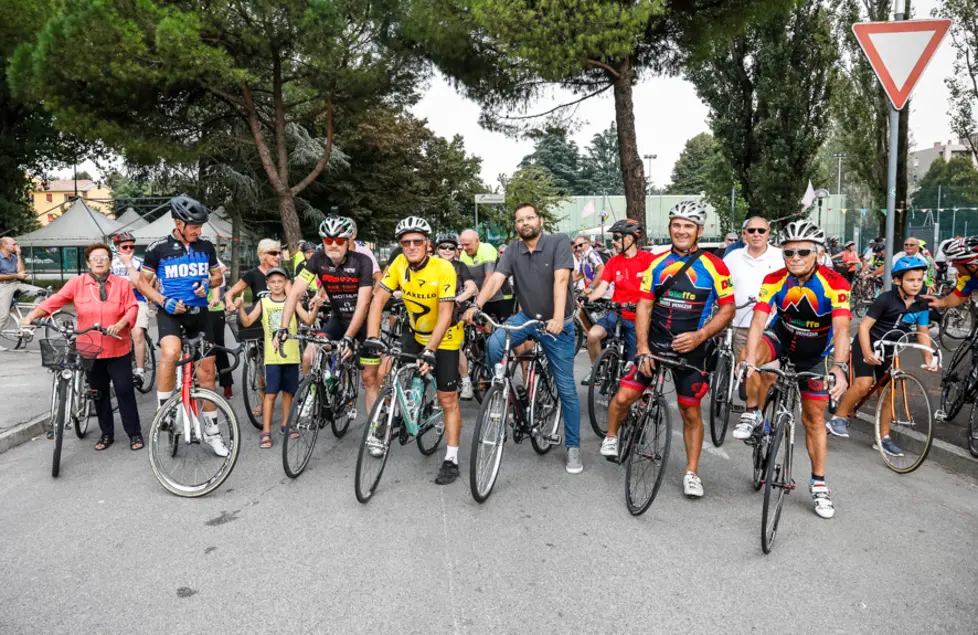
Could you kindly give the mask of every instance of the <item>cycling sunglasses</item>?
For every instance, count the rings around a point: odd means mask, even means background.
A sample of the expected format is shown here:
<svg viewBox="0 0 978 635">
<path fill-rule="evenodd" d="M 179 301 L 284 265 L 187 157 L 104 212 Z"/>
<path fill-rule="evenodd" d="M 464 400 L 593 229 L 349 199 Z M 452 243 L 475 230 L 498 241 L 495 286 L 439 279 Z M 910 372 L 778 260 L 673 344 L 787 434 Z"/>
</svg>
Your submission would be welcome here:
<svg viewBox="0 0 978 635">
<path fill-rule="evenodd" d="M 580 249 L 584 247 L 587 243 L 578 243 L 573 245 L 573 248 L 575 251 Z"/>
<path fill-rule="evenodd" d="M 786 259 L 790 259 L 797 255 L 802 258 L 806 258 L 814 253 L 814 249 L 806 249 L 783 249 L 783 254 Z"/>
<path fill-rule="evenodd" d="M 439 250 L 450 250 L 454 251 L 458 248 L 454 245 L 449 243 L 445 243 L 437 246 L 438 251 Z"/>
<path fill-rule="evenodd" d="M 404 239 L 399 242 L 402 247 L 419 247 L 424 245 L 427 239 Z"/>
<path fill-rule="evenodd" d="M 762 235 L 768 232 L 768 228 L 760 228 L 755 227 L 751 228 L 747 228 L 743 230 L 749 234 L 753 234 L 757 233 Z"/>
<path fill-rule="evenodd" d="M 264 253 L 267 255 L 274 256 L 278 256 L 280 255 L 280 251 L 265 251 Z"/>
<path fill-rule="evenodd" d="M 134 251 L 135 247 L 134 244 L 125 244 L 117 246 L 119 250 L 130 251 Z"/>
<path fill-rule="evenodd" d="M 337 238 L 329 237 L 324 237 L 323 240 L 324 244 L 330 246 L 334 244 L 341 246 L 347 243 L 347 239 L 343 237 L 335 237 Z"/>
</svg>

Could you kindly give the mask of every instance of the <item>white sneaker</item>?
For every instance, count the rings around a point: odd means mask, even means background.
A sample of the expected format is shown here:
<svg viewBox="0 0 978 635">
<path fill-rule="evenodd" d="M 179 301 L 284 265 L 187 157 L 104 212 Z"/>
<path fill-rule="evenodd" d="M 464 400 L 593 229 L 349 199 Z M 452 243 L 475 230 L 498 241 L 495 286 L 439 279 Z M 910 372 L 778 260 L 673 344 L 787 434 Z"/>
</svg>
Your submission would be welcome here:
<svg viewBox="0 0 978 635">
<path fill-rule="evenodd" d="M 213 425 L 209 431 L 206 426 L 203 431 L 203 441 L 209 445 L 216 455 L 223 458 L 229 456 L 229 451 L 225 444 L 217 426 Z"/>
<path fill-rule="evenodd" d="M 473 388 L 471 382 L 463 382 L 461 388 L 460 399 L 466 400 L 470 400 L 474 398 L 474 393 Z"/>
<path fill-rule="evenodd" d="M 616 458 L 618 455 L 618 439 L 614 436 L 606 436 L 601 445 L 600 452 L 601 456 Z"/>
<path fill-rule="evenodd" d="M 749 439 L 752 435 L 759 422 L 758 411 L 754 412 L 745 412 L 741 414 L 740 421 L 735 428 L 732 433 L 733 438 L 741 441 Z"/>
<path fill-rule="evenodd" d="M 683 485 L 684 493 L 687 497 L 694 498 L 700 498 L 704 496 L 704 491 L 701 479 L 696 474 L 688 471 L 683 478 Z"/>
<path fill-rule="evenodd" d="M 830 498 L 830 491 L 827 485 L 823 482 L 810 483 L 810 492 L 812 496 L 815 513 L 822 518 L 828 519 L 834 517 L 834 506 Z"/>
<path fill-rule="evenodd" d="M 8 352 L 9 350 L 9 348 L 2 346 L 0 346 L 0 352 Z"/>
</svg>

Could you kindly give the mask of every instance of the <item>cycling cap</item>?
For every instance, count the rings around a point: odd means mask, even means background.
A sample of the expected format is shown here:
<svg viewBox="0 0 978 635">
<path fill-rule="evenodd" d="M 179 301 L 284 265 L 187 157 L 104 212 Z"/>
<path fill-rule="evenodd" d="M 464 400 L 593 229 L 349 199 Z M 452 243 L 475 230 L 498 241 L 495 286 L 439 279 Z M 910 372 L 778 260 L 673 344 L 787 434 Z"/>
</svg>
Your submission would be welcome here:
<svg viewBox="0 0 978 635">
<path fill-rule="evenodd" d="M 274 274 L 281 275 L 288 278 L 286 271 L 281 267 L 271 267 L 266 273 L 266 279 L 270 277 Z"/>
</svg>

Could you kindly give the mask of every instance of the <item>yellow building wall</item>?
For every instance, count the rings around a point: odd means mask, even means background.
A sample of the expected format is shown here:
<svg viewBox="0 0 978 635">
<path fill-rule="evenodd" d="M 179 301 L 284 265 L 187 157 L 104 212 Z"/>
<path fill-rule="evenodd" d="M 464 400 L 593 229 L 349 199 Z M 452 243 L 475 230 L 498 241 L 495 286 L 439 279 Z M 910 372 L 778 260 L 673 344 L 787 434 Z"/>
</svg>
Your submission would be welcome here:
<svg viewBox="0 0 978 635">
<path fill-rule="evenodd" d="M 32 205 L 38 217 L 38 221 L 42 226 L 57 218 L 70 207 L 70 203 L 74 196 L 74 190 L 69 191 L 38 191 L 32 192 Z M 79 194 L 89 206 L 112 218 L 111 207 L 112 190 L 105 187 L 79 192 Z M 51 200 L 47 200 L 50 194 Z"/>
</svg>

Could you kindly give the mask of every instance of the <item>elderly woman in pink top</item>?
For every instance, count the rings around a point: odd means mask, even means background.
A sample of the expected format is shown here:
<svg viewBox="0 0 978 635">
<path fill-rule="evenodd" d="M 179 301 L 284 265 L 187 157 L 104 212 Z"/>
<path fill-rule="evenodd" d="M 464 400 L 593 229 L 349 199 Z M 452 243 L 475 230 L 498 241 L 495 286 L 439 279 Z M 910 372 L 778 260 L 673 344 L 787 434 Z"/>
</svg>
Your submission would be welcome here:
<svg viewBox="0 0 978 635">
<path fill-rule="evenodd" d="M 114 423 L 109 390 L 111 381 L 114 386 L 124 429 L 129 437 L 131 450 L 139 450 L 144 446 L 135 396 L 130 357 L 131 344 L 130 331 L 135 323 L 138 308 L 128 280 L 110 273 L 111 255 L 108 245 L 97 243 L 88 246 L 84 252 L 90 271 L 68 281 L 59 292 L 42 302 L 25 317 L 22 324 L 26 325 L 38 318 L 50 314 L 69 303 L 73 303 L 78 317 L 76 329 L 83 330 L 97 323 L 116 338 L 91 331 L 83 337 L 102 350 L 87 376 L 91 387 L 96 392 L 95 406 L 102 436 L 94 448 L 98 451 L 106 449 L 114 442 Z"/>
</svg>

